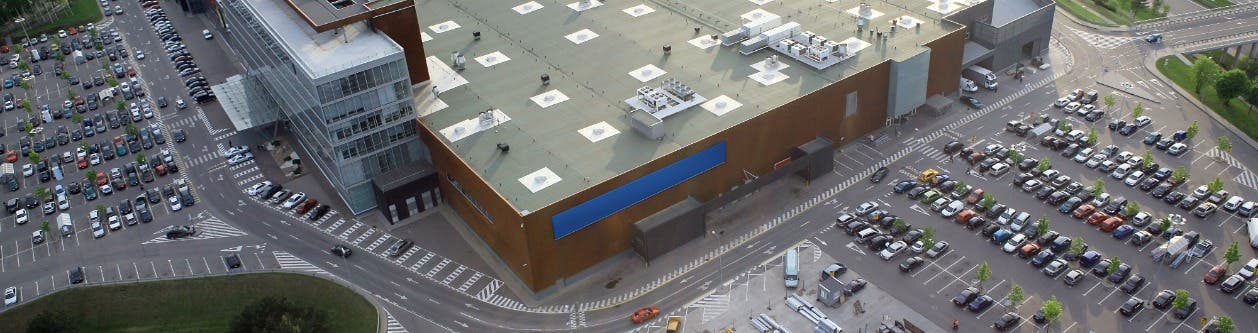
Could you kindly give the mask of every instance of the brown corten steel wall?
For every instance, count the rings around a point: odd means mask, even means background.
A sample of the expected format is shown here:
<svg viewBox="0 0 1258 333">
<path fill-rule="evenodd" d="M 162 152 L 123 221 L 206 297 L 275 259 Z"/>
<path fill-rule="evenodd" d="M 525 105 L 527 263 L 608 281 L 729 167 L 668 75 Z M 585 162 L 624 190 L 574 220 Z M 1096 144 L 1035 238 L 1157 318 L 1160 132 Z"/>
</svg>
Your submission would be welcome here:
<svg viewBox="0 0 1258 333">
<path fill-rule="evenodd" d="M 959 82 L 966 35 L 966 29 L 963 27 L 924 45 L 931 49 L 931 55 L 927 86 L 927 96 L 939 95 L 950 96 L 959 92 Z"/>
<path fill-rule="evenodd" d="M 421 137 L 431 147 L 433 163 L 441 171 L 440 185 L 448 203 L 518 276 L 534 292 L 549 288 L 565 277 L 571 276 L 629 249 L 633 223 L 690 196 L 705 202 L 743 183 L 744 170 L 757 174 L 771 172 L 774 163 L 788 157 L 792 148 L 821 136 L 841 145 L 857 140 L 882 126 L 885 118 L 890 62 L 884 62 L 717 134 L 522 217 L 497 193 L 440 141 L 431 129 L 421 125 Z M 727 163 L 662 192 L 559 240 L 553 240 L 551 216 L 722 141 L 727 142 Z M 958 85 L 960 54 L 965 33 L 955 33 L 931 43 L 941 52 L 932 54 L 928 94 L 955 90 Z M 493 219 L 492 224 L 452 186 L 447 177 L 456 179 Z M 846 95 L 857 90 L 858 113 L 846 118 Z"/>
<path fill-rule="evenodd" d="M 448 206 L 454 209 L 488 246 L 494 249 L 496 255 L 509 266 L 526 285 L 538 290 L 537 283 L 533 280 L 532 265 L 528 265 L 528 255 L 529 251 L 524 233 L 521 229 L 521 218 L 505 199 L 501 196 L 440 140 L 432 129 L 420 122 L 419 126 L 421 138 L 430 149 L 430 154 L 434 165 L 438 171 L 439 186 Z M 489 215 L 489 219 L 474 207 L 450 182 L 450 177 L 458 182 L 467 195 L 473 198 Z"/>
<path fill-rule="evenodd" d="M 414 4 L 410 6 L 369 18 L 369 24 L 376 29 L 384 33 L 403 48 L 410 79 L 411 85 L 429 80 L 429 75 L 426 63 L 426 57 L 421 40 L 419 37 L 420 27 Z"/>
</svg>

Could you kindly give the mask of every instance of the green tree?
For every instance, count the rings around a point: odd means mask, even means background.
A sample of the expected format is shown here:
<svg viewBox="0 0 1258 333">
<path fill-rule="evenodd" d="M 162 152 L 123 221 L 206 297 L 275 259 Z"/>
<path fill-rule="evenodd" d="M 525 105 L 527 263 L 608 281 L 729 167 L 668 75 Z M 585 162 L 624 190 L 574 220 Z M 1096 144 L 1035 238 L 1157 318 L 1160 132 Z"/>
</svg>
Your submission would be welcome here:
<svg viewBox="0 0 1258 333">
<path fill-rule="evenodd" d="M 1046 216 L 1042 216 L 1037 222 L 1037 230 L 1039 235 L 1043 235 L 1047 233 L 1050 227 L 1049 224 L 1049 220 Z"/>
<path fill-rule="evenodd" d="M 33 151 L 30 151 L 27 156 L 29 160 L 33 163 L 37 163 L 42 160 L 42 159 L 41 155 Z"/>
<path fill-rule="evenodd" d="M 1232 145 L 1229 140 L 1227 136 L 1221 136 L 1217 138 L 1217 148 L 1221 151 L 1231 153 L 1232 149 Z"/>
<path fill-rule="evenodd" d="M 51 310 L 44 310 L 28 321 L 26 333 L 70 333 L 79 332 L 78 328 L 79 324 L 74 316 L 70 316 L 61 311 L 54 312 Z"/>
<path fill-rule="evenodd" d="M 147 160 L 145 154 L 142 152 L 135 154 L 135 158 L 137 162 L 138 163 L 143 164 Z"/>
<path fill-rule="evenodd" d="M 88 170 L 85 174 L 85 176 L 88 180 L 90 183 L 95 184 L 97 179 L 99 175 L 98 171 L 94 170 Z"/>
<path fill-rule="evenodd" d="M 1164 217 L 1159 220 L 1159 233 L 1163 233 L 1167 231 L 1171 227 L 1172 223 L 1169 217 Z"/>
<path fill-rule="evenodd" d="M 1041 172 L 1047 171 L 1048 170 L 1052 168 L 1052 164 L 1051 163 L 1047 157 L 1043 157 L 1038 164 L 1037 169 Z"/>
<path fill-rule="evenodd" d="M 107 83 L 112 87 L 116 87 L 118 86 L 118 82 L 117 79 L 111 76 L 109 77 L 107 77 Z"/>
<path fill-rule="evenodd" d="M 1085 143 L 1089 146 L 1095 146 L 1099 140 L 1099 136 L 1095 126 L 1090 126 L 1087 134 Z"/>
<path fill-rule="evenodd" d="M 1186 129 L 1185 132 L 1187 138 L 1189 139 L 1193 139 L 1199 132 L 1199 127 L 1198 123 L 1195 119 Z"/>
<path fill-rule="evenodd" d="M 1175 168 L 1172 172 L 1171 178 L 1172 182 L 1177 183 L 1182 183 L 1187 180 L 1189 175 L 1187 169 L 1181 166 Z"/>
<path fill-rule="evenodd" d="M 1082 255 L 1084 250 L 1083 251 L 1084 240 L 1081 236 L 1077 236 L 1072 239 L 1070 251 L 1072 255 L 1078 256 Z"/>
<path fill-rule="evenodd" d="M 1211 86 L 1215 83 L 1221 71 L 1221 67 L 1212 59 L 1206 56 L 1198 56 L 1192 65 L 1192 72 L 1194 73 L 1195 81 L 1194 91 L 1200 94 L 1202 87 Z"/>
<path fill-rule="evenodd" d="M 25 100 L 25 99 L 21 101 L 21 103 L 22 107 L 28 112 L 32 112 L 33 110 L 32 104 L 31 104 L 29 100 Z"/>
<path fill-rule="evenodd" d="M 976 278 L 980 287 L 979 289 L 982 290 L 981 286 L 983 282 L 989 279 L 991 275 L 991 271 L 988 263 L 984 260 L 977 270 L 976 274 Z"/>
<path fill-rule="evenodd" d="M 1221 333 L 1233 333 L 1235 329 L 1235 325 L 1232 319 L 1228 316 L 1218 316 L 1215 321 L 1216 332 Z"/>
<path fill-rule="evenodd" d="M 1010 150 L 1009 155 L 1010 160 L 1015 164 L 1018 164 L 1022 162 L 1025 158 L 1025 157 L 1020 151 L 1016 150 Z"/>
<path fill-rule="evenodd" d="M 1025 298 L 1024 291 L 1020 285 L 1014 284 L 1011 288 L 1010 294 L 1008 295 L 1008 299 L 1012 306 L 1015 310 L 1022 302 Z"/>
<path fill-rule="evenodd" d="M 981 203 L 985 210 L 990 210 L 997 202 L 993 194 L 988 193 L 984 193 L 982 202 Z"/>
<path fill-rule="evenodd" d="M 1044 314 L 1045 318 L 1048 322 L 1052 322 L 1059 318 L 1062 312 L 1062 304 L 1057 299 L 1055 295 L 1049 300 L 1044 302 L 1041 310 Z"/>
<path fill-rule="evenodd" d="M 1115 273 L 1119 268 L 1119 267 L 1122 263 L 1121 259 L 1119 257 L 1115 256 L 1116 257 L 1112 257 L 1109 264 L 1106 268 L 1106 272 L 1111 275 Z"/>
<path fill-rule="evenodd" d="M 327 322 L 327 314 L 322 310 L 310 307 L 296 305 L 284 298 L 269 296 L 244 307 L 241 313 L 231 320 L 229 332 L 236 333 L 259 332 L 299 332 L 322 333 L 332 331 Z"/>
<path fill-rule="evenodd" d="M 1233 69 L 1222 73 L 1214 84 L 1219 99 L 1225 103 L 1230 100 L 1244 94 L 1249 87 L 1250 83 L 1248 78 L 1243 71 L 1237 69 Z"/>
<path fill-rule="evenodd" d="M 78 113 L 74 113 L 71 117 L 73 123 L 78 124 L 82 122 L 83 118 L 83 116 L 82 115 Z"/>
<path fill-rule="evenodd" d="M 1207 188 L 1212 192 L 1217 192 L 1223 189 L 1224 185 L 1223 181 L 1220 178 L 1216 177 L 1215 179 L 1207 184 Z"/>
<path fill-rule="evenodd" d="M 1175 297 L 1173 301 L 1173 307 L 1181 309 L 1187 307 L 1188 301 L 1190 295 L 1188 291 L 1184 289 L 1179 289 L 1175 291 Z"/>
<path fill-rule="evenodd" d="M 1117 103 L 1113 95 L 1108 95 L 1103 98 L 1104 105 L 1105 104 L 1107 108 L 1107 109 L 1112 108 L 1113 105 Z"/>
<path fill-rule="evenodd" d="M 25 90 L 30 90 L 31 87 L 30 86 L 29 82 L 26 80 L 22 80 L 19 82 L 19 86 Z"/>
<path fill-rule="evenodd" d="M 1238 245 L 1238 243 L 1234 241 L 1227 250 L 1224 255 L 1225 263 L 1228 266 L 1239 261 L 1240 259 L 1240 255 Z"/>
<path fill-rule="evenodd" d="M 1137 202 L 1133 200 L 1134 201 L 1129 201 L 1125 207 L 1125 211 L 1124 212 L 1126 216 L 1133 216 L 1140 212 L 1140 206 Z"/>
<path fill-rule="evenodd" d="M 1137 118 L 1143 116 L 1145 109 L 1142 104 L 1143 103 L 1137 102 L 1137 105 L 1133 108 L 1132 115 L 1133 118 Z"/>
<path fill-rule="evenodd" d="M 36 128 L 34 124 L 30 122 L 27 122 L 24 127 L 24 130 L 27 136 L 33 137 L 34 135 L 33 129 Z"/>
<path fill-rule="evenodd" d="M 933 248 L 934 244 L 934 238 L 933 240 L 934 234 L 933 227 L 927 226 L 922 228 L 922 234 L 920 240 L 923 244 L 925 249 L 929 249 Z"/>
<path fill-rule="evenodd" d="M 50 233 L 51 231 L 51 225 L 49 221 L 45 220 L 41 223 L 40 229 L 45 233 Z"/>
<path fill-rule="evenodd" d="M 1150 167 L 1155 163 L 1151 151 L 1147 150 L 1146 150 L 1142 158 L 1142 159 L 1141 163 L 1144 168 L 1148 168 Z"/>
<path fill-rule="evenodd" d="M 906 228 L 907 230 L 907 224 L 903 218 L 897 218 L 893 221 L 892 226 L 896 231 L 901 232 L 905 231 Z"/>
<path fill-rule="evenodd" d="M 1103 179 L 1104 178 L 1098 178 L 1095 182 L 1093 186 L 1093 189 L 1091 194 L 1095 197 L 1100 196 L 1104 193 L 1105 183 Z"/>
<path fill-rule="evenodd" d="M 1058 128 L 1056 129 L 1063 131 L 1063 132 L 1067 132 L 1072 130 L 1072 125 L 1070 122 L 1064 121 L 1059 121 L 1058 124 Z"/>
<path fill-rule="evenodd" d="M 41 187 L 36 189 L 35 195 L 39 200 L 44 201 L 48 201 L 52 198 L 52 193 L 50 189 L 46 187 Z"/>
<path fill-rule="evenodd" d="M 132 124 L 128 124 L 124 129 L 124 132 L 129 135 L 134 136 L 139 136 L 139 132 L 137 128 Z"/>
<path fill-rule="evenodd" d="M 1249 110 L 1252 111 L 1255 104 L 1258 104 L 1258 80 L 1255 80 L 1244 93 L 1243 98 L 1247 101 L 1249 106 Z"/>
<path fill-rule="evenodd" d="M 126 105 L 125 101 L 121 101 L 121 100 L 116 102 L 116 109 L 120 111 L 125 110 L 126 110 Z"/>
<path fill-rule="evenodd" d="M 27 61 L 23 60 L 21 61 L 19 61 L 18 68 L 19 69 L 23 71 L 26 71 L 30 69 L 30 65 Z"/>
<path fill-rule="evenodd" d="M 969 190 L 969 186 L 963 181 L 957 179 L 956 184 L 954 189 L 954 193 L 961 195 L 967 194 Z"/>
</svg>

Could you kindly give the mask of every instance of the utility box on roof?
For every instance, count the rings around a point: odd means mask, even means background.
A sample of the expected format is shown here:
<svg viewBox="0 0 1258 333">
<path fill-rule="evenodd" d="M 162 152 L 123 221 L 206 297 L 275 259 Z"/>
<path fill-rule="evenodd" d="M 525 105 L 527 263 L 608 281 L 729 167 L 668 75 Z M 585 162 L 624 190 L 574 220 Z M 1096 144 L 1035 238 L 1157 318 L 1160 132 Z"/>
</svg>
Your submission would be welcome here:
<svg viewBox="0 0 1258 333">
<path fill-rule="evenodd" d="M 705 216 L 702 203 L 691 197 L 684 200 L 635 223 L 632 244 L 636 252 L 648 262 L 680 246 L 693 239 L 702 237 L 705 229 Z"/>
</svg>

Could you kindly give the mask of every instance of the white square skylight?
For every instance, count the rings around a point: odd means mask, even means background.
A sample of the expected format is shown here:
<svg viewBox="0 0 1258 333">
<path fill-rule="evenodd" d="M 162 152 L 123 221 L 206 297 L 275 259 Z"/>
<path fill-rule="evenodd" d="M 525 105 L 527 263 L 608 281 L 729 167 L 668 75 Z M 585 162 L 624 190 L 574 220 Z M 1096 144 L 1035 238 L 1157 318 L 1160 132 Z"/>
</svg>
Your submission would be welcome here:
<svg viewBox="0 0 1258 333">
<path fill-rule="evenodd" d="M 562 180 L 560 177 L 548 168 L 545 167 L 534 172 L 524 176 L 518 179 L 519 182 L 533 193 L 536 193 Z"/>
<path fill-rule="evenodd" d="M 518 13 L 522 15 L 528 14 L 532 12 L 543 8 L 544 6 L 540 4 L 535 1 L 531 1 L 518 5 L 512 8 L 514 10 Z"/>
<path fill-rule="evenodd" d="M 440 23 L 429 26 L 429 29 L 438 34 L 446 32 L 460 28 L 461 26 L 457 23 L 453 21 L 447 21 Z"/>
<path fill-rule="evenodd" d="M 433 39 L 432 37 L 425 32 L 421 31 L 421 42 L 427 42 Z"/>
<path fill-rule="evenodd" d="M 659 68 L 652 64 L 649 64 L 634 70 L 628 73 L 628 74 L 641 82 L 647 82 L 651 80 L 667 74 L 667 72 Z"/>
<path fill-rule="evenodd" d="M 636 18 L 645 15 L 649 14 L 655 11 L 654 9 L 644 4 L 640 4 L 635 6 L 624 9 L 623 12 Z"/>
<path fill-rule="evenodd" d="M 721 116 L 738 108 L 743 105 L 741 103 L 725 95 L 720 96 L 701 104 L 701 107 L 718 116 Z"/>
<path fill-rule="evenodd" d="M 694 38 L 688 41 L 688 43 L 694 46 L 705 50 L 715 46 L 720 45 L 720 41 L 712 39 L 710 35 L 705 35 Z"/>
<path fill-rule="evenodd" d="M 620 131 L 613 127 L 605 121 L 604 122 L 600 122 L 579 130 L 578 132 L 593 143 L 600 141 L 620 133 Z"/>
<path fill-rule="evenodd" d="M 532 97 L 529 99 L 531 100 L 542 108 L 546 108 L 553 105 L 569 100 L 569 97 L 558 90 L 551 90 Z"/>
<path fill-rule="evenodd" d="M 771 65 L 769 64 L 770 60 L 767 58 L 749 66 L 760 72 L 779 71 L 790 67 L 790 65 L 783 62 L 779 57 L 777 62 Z"/>
<path fill-rule="evenodd" d="M 748 76 L 757 82 L 761 83 L 762 85 L 767 86 L 786 80 L 789 76 L 780 72 L 758 72 L 754 74 Z"/>
<path fill-rule="evenodd" d="M 748 0 L 751 2 L 757 5 L 761 5 L 762 6 L 773 1 L 774 0 Z"/>
<path fill-rule="evenodd" d="M 598 34 L 588 29 L 582 29 L 582 30 L 566 35 L 565 38 L 574 43 L 579 45 L 585 42 L 593 39 L 599 37 Z"/>
<path fill-rule="evenodd" d="M 489 54 L 483 55 L 474 59 L 484 67 L 489 67 L 509 61 L 511 59 L 498 51 L 496 51 Z"/>
<path fill-rule="evenodd" d="M 588 2 L 584 1 L 579 1 L 568 4 L 567 7 L 577 12 L 581 12 L 598 7 L 603 5 L 600 1 L 594 0 L 589 0 Z"/>
</svg>

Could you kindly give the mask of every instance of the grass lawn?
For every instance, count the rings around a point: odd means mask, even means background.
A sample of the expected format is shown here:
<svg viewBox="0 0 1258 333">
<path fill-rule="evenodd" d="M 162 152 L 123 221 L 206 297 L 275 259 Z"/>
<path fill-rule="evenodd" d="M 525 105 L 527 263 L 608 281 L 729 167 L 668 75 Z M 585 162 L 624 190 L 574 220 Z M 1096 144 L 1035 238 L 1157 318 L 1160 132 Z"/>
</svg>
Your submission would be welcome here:
<svg viewBox="0 0 1258 333">
<path fill-rule="evenodd" d="M 1233 5 L 1233 3 L 1227 0 L 1193 0 L 1203 6 L 1209 8 L 1216 8 L 1228 6 Z"/>
<path fill-rule="evenodd" d="M 326 311 L 331 332 L 374 332 L 377 327 L 377 312 L 371 303 L 353 291 L 330 281 L 299 274 L 265 273 L 123 284 L 68 289 L 46 296 L 0 314 L 0 332 L 25 332 L 29 320 L 46 309 L 60 310 L 76 320 L 80 332 L 227 332 L 232 319 L 247 305 L 267 296 L 282 296 L 300 306 L 313 306 Z"/>
<path fill-rule="evenodd" d="M 1075 17 L 1094 24 L 1105 26 L 1115 26 L 1115 24 L 1099 16 L 1073 0 L 1056 0 L 1060 8 L 1064 9 Z"/>
<path fill-rule="evenodd" d="M 1186 91 L 1193 93 L 1196 98 L 1211 109 L 1215 113 L 1220 115 L 1230 123 L 1238 128 L 1251 138 L 1258 139 L 1258 111 L 1250 111 L 1248 106 L 1238 99 L 1233 99 L 1225 103 L 1219 100 L 1214 87 L 1203 87 L 1200 94 L 1193 91 L 1196 80 L 1190 64 L 1185 63 L 1176 56 L 1167 56 L 1158 60 L 1157 69 Z"/>
<path fill-rule="evenodd" d="M 42 33 L 47 33 L 50 35 L 54 35 L 56 31 L 72 26 L 82 25 L 91 22 L 96 22 L 101 20 L 103 16 L 101 9 L 96 3 L 96 0 L 70 0 L 70 8 L 65 15 L 50 23 L 33 27 L 28 27 L 27 32 L 30 36 L 35 37 Z M 21 32 L 20 28 L 17 32 Z"/>
</svg>

